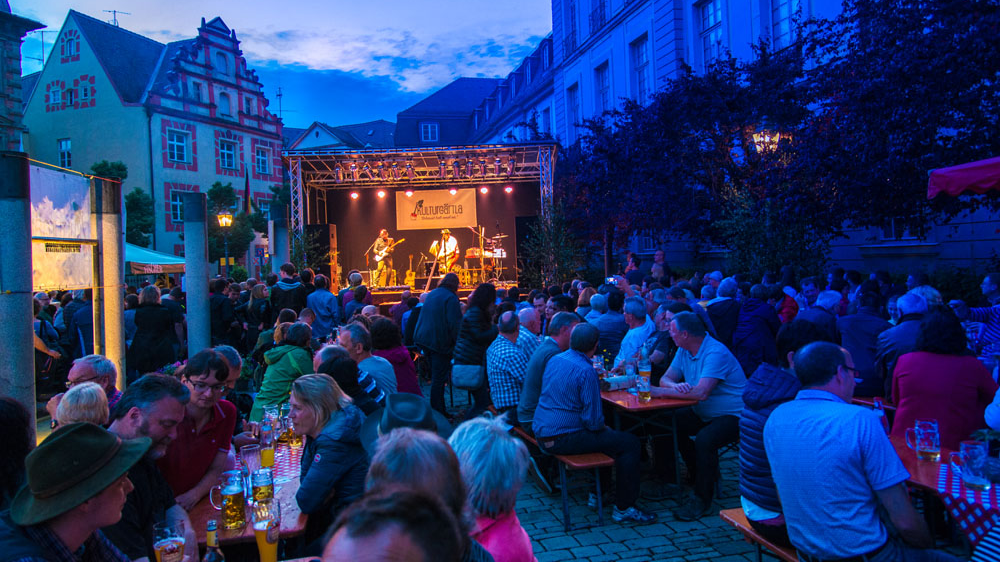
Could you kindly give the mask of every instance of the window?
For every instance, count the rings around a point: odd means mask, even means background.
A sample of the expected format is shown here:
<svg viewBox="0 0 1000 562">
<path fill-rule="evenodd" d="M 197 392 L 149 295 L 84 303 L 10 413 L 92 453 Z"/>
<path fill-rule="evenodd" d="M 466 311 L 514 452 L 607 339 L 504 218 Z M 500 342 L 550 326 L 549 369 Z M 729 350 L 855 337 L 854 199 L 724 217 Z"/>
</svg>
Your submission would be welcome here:
<svg viewBox="0 0 1000 562">
<path fill-rule="evenodd" d="M 228 73 L 228 60 L 224 53 L 216 53 L 215 62 L 215 66 L 218 71 L 222 73 Z"/>
<path fill-rule="evenodd" d="M 50 91 L 50 104 L 61 105 L 62 101 L 62 92 L 60 88 L 56 86 L 53 86 Z"/>
<path fill-rule="evenodd" d="M 266 148 L 257 147 L 255 151 L 255 165 L 257 173 L 261 175 L 270 175 L 270 151 Z"/>
<path fill-rule="evenodd" d="M 86 84 L 80 87 L 79 97 L 81 102 L 85 103 L 89 101 L 90 97 L 90 86 Z"/>
<path fill-rule="evenodd" d="M 228 93 L 223 92 L 219 94 L 219 101 L 218 105 L 219 109 L 221 115 L 226 116 L 231 116 L 231 99 Z"/>
<path fill-rule="evenodd" d="M 183 223 L 183 202 L 182 197 L 183 191 L 172 190 L 170 193 L 170 218 L 172 223 Z"/>
<path fill-rule="evenodd" d="M 244 112 L 249 115 L 254 115 L 254 102 L 253 98 L 248 97 L 244 97 Z"/>
<path fill-rule="evenodd" d="M 202 95 L 202 86 L 200 82 L 192 82 L 192 96 L 196 101 L 201 102 L 203 98 Z"/>
<path fill-rule="evenodd" d="M 577 46 L 577 31 L 578 27 L 577 20 L 577 9 L 576 0 L 568 0 L 566 17 L 567 19 L 566 31 L 566 36 L 564 40 L 564 57 L 575 50 Z"/>
<path fill-rule="evenodd" d="M 264 217 L 268 217 L 269 213 L 270 199 L 259 199 L 257 202 L 257 207 Z"/>
<path fill-rule="evenodd" d="M 699 34 L 702 44 L 703 63 L 706 67 L 719 58 L 722 50 L 722 0 L 709 0 L 700 6 L 700 25 Z"/>
<path fill-rule="evenodd" d="M 229 141 L 222 140 L 219 144 L 219 156 L 221 168 L 232 169 L 236 169 L 236 143 Z"/>
<path fill-rule="evenodd" d="M 599 113 L 611 109 L 611 98 L 609 72 L 609 64 L 606 62 L 595 69 L 595 81 L 596 111 Z"/>
<path fill-rule="evenodd" d="M 795 40 L 795 32 L 793 19 L 798 13 L 800 9 L 799 0 L 772 0 L 772 44 L 774 49 L 780 49 L 789 45 Z"/>
<path fill-rule="evenodd" d="M 167 130 L 167 156 L 169 161 L 187 163 L 188 143 L 189 135 L 185 132 L 174 130 Z"/>
<path fill-rule="evenodd" d="M 882 241 L 913 240 L 918 238 L 912 235 L 909 230 L 905 221 L 901 218 L 893 218 L 889 223 L 882 228 L 880 235 Z"/>
<path fill-rule="evenodd" d="M 71 139 L 67 138 L 57 140 L 58 145 L 59 159 L 59 166 L 65 168 L 72 168 Z"/>
<path fill-rule="evenodd" d="M 420 123 L 421 142 L 438 142 L 439 138 L 438 123 Z"/>
<path fill-rule="evenodd" d="M 541 119 L 541 131 L 546 134 L 551 134 L 551 109 L 547 108 L 543 109 Z"/>
<path fill-rule="evenodd" d="M 568 88 L 567 91 L 567 100 L 568 126 L 570 133 L 570 141 L 572 141 L 575 136 L 575 129 L 578 125 L 580 121 L 580 111 L 579 88 L 577 83 Z"/>
<path fill-rule="evenodd" d="M 75 101 L 75 90 L 71 89 L 67 89 L 65 93 L 66 100 L 67 106 L 73 106 Z"/>
<path fill-rule="evenodd" d="M 649 95 L 648 56 L 648 40 L 646 34 L 630 44 L 630 55 L 632 66 L 632 72 L 631 81 L 633 97 L 637 102 L 644 103 Z"/>
</svg>

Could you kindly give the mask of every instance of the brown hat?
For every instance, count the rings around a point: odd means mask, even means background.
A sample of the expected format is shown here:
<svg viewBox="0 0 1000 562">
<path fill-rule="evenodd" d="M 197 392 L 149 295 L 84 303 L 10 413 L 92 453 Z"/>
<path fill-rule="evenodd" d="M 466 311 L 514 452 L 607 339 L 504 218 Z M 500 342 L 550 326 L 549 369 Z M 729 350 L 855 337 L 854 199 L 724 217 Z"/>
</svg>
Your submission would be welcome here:
<svg viewBox="0 0 1000 562">
<path fill-rule="evenodd" d="M 13 522 L 23 526 L 44 522 L 75 508 L 96 495 L 112 484 L 140 460 L 150 447 L 152 440 L 146 437 L 126 441 L 98 426 L 88 423 L 76 423 L 64 426 L 50 436 L 26 457 L 25 462 L 27 483 L 18 491 L 10 507 L 10 515 Z"/>
<path fill-rule="evenodd" d="M 450 229 L 446 228 L 444 229 L 442 229 L 441 233 L 444 234 L 451 234 L 451 233 Z"/>
</svg>

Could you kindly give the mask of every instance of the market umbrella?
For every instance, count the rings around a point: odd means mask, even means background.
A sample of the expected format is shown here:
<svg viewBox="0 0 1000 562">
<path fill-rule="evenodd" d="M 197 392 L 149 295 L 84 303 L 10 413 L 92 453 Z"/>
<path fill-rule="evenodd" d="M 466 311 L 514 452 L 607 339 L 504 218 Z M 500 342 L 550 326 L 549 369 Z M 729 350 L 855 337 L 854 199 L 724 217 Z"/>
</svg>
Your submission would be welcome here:
<svg viewBox="0 0 1000 562">
<path fill-rule="evenodd" d="M 957 196 L 966 191 L 978 194 L 982 194 L 992 190 L 1000 190 L 1000 157 L 992 158 L 934 170 L 930 174 L 927 197 L 931 199 L 941 193 L 953 196 Z"/>
</svg>

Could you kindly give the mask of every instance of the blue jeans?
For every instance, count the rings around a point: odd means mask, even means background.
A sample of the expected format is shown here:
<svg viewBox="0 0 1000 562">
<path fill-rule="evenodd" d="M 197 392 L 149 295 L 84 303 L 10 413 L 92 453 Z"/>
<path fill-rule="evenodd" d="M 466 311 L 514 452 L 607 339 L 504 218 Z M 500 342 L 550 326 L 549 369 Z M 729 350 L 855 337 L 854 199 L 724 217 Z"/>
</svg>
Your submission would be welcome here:
<svg viewBox="0 0 1000 562">
<path fill-rule="evenodd" d="M 615 459 L 615 475 L 616 505 L 621 511 L 634 505 L 639 496 L 640 480 L 639 470 L 640 454 L 640 440 L 635 436 L 628 433 L 612 430 L 606 427 L 599 431 L 584 430 L 559 437 L 555 439 L 537 439 L 544 453 L 565 455 L 601 452 Z"/>
</svg>

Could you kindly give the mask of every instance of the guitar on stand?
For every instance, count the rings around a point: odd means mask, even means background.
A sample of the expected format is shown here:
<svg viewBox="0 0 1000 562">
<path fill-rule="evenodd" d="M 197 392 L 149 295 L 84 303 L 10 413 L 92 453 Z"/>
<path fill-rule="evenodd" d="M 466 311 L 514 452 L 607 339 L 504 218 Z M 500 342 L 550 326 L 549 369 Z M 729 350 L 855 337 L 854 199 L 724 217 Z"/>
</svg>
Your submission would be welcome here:
<svg viewBox="0 0 1000 562">
<path fill-rule="evenodd" d="M 404 281 L 404 285 L 408 286 L 413 287 L 415 280 L 415 271 L 413 270 L 412 263 L 413 256 L 411 253 L 408 257 L 409 261 L 407 270 L 405 276 Z M 418 264 L 418 268 L 420 267 L 420 263 L 422 263 L 423 259 Z"/>
</svg>

